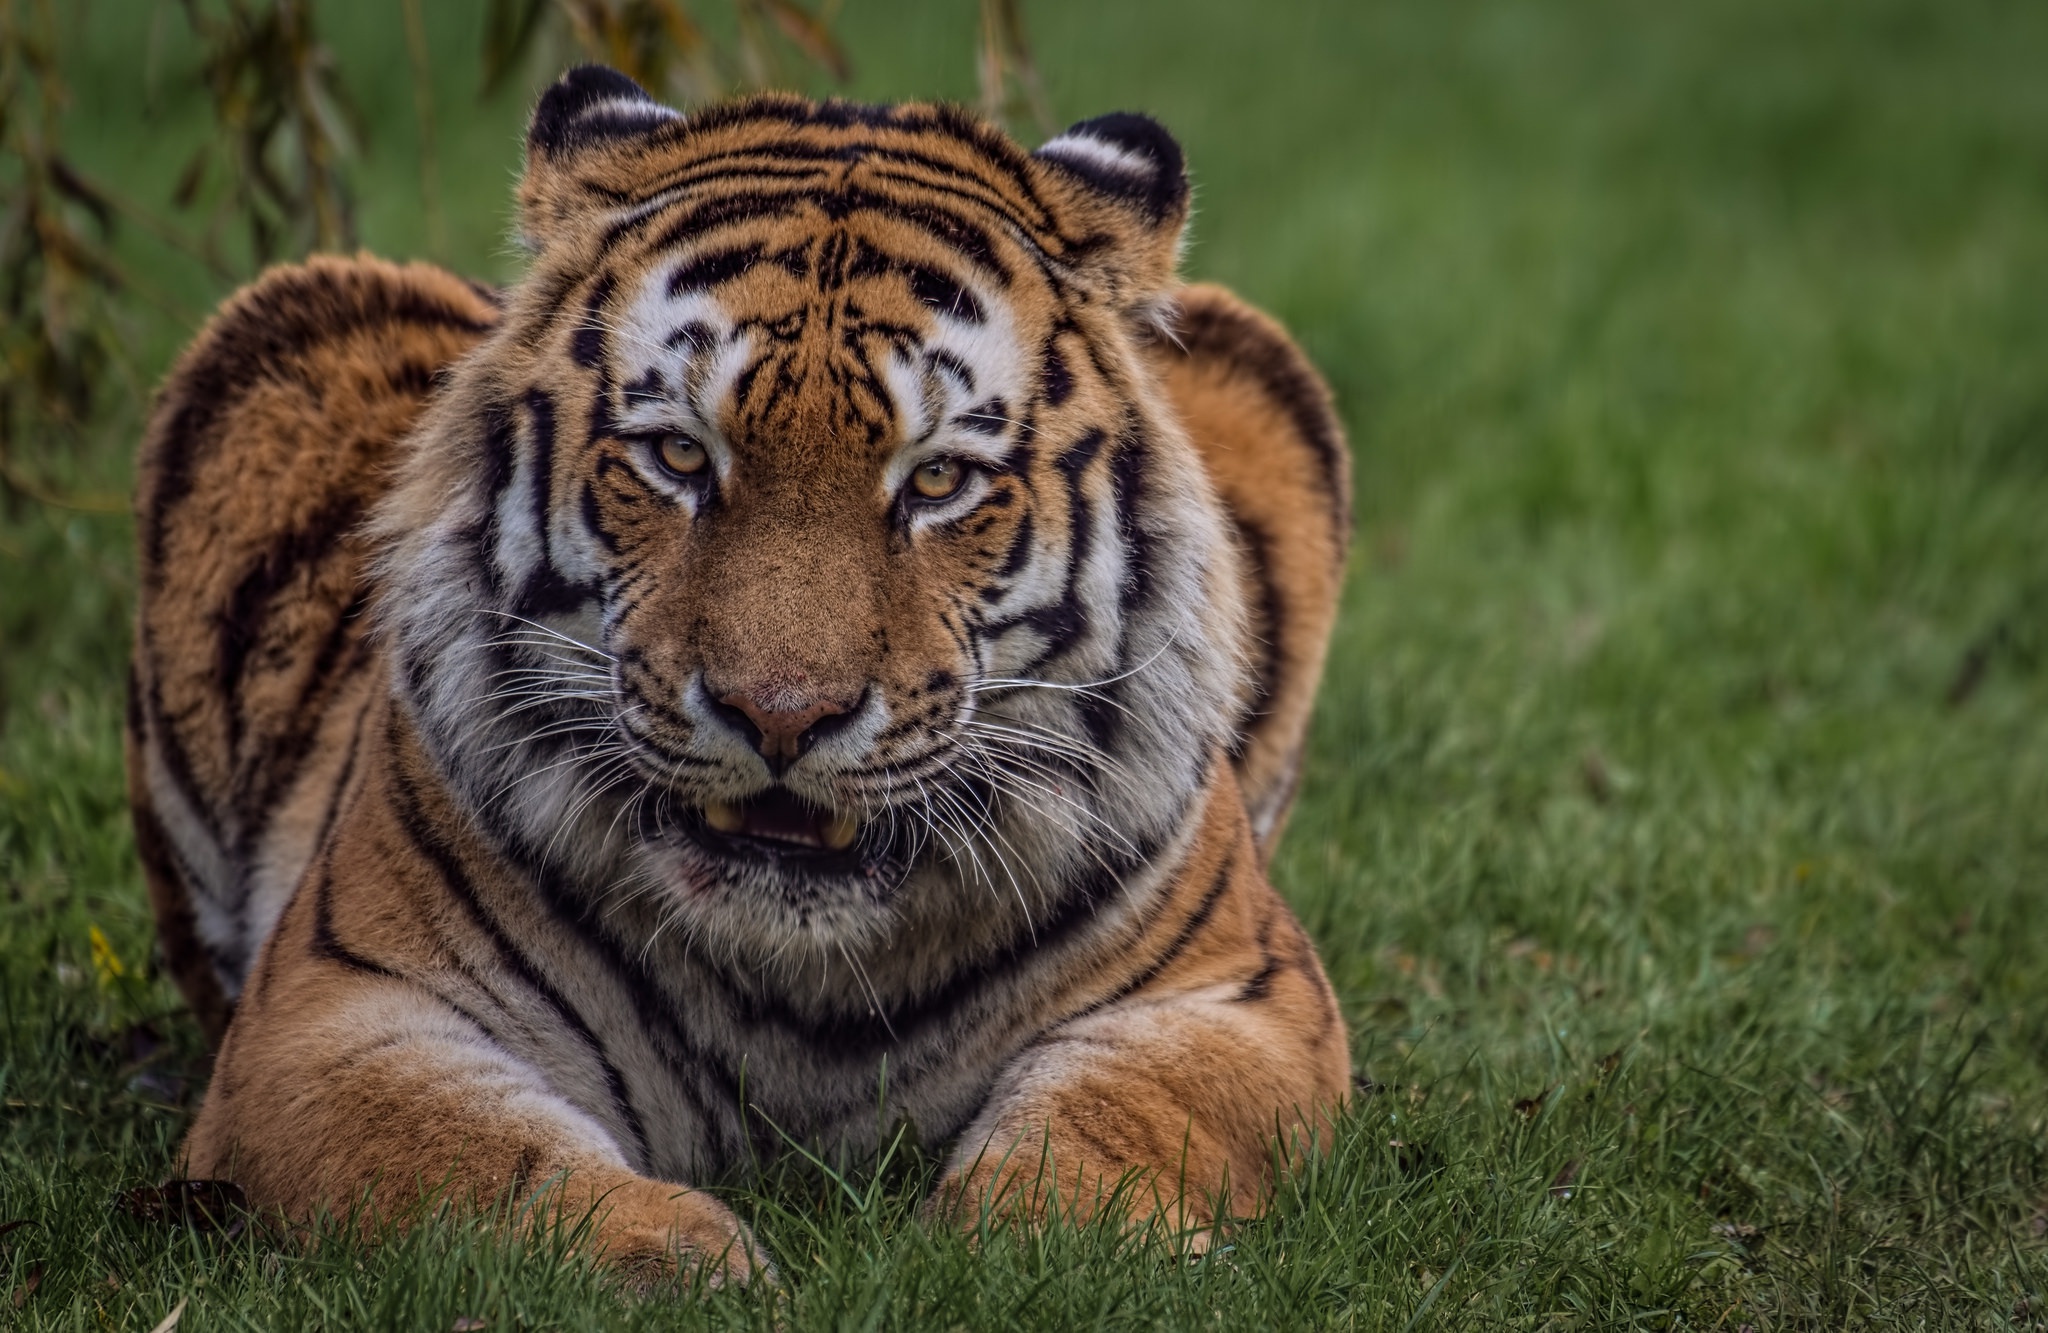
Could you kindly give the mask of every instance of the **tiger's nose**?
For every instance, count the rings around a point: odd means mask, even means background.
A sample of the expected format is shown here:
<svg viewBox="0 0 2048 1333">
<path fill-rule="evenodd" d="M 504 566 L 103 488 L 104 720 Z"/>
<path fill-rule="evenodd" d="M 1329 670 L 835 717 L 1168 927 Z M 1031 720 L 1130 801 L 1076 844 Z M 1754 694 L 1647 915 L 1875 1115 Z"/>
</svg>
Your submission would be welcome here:
<svg viewBox="0 0 2048 1333">
<path fill-rule="evenodd" d="M 819 740 L 843 726 L 852 717 L 853 706 L 824 698 L 794 707 L 770 707 L 745 691 L 724 695 L 716 700 L 720 710 L 742 735 L 749 735 L 774 776 L 778 777 Z"/>
</svg>

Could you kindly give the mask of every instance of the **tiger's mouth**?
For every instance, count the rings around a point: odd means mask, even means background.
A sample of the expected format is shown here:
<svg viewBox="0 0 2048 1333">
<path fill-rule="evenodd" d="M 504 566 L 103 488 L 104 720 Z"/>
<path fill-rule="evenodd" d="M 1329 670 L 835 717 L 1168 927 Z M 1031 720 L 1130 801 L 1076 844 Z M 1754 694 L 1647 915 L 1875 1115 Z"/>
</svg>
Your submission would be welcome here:
<svg viewBox="0 0 2048 1333">
<path fill-rule="evenodd" d="M 711 801 L 701 807 L 703 826 L 720 839 L 776 854 L 839 854 L 851 848 L 860 834 L 860 822 L 850 814 L 813 805 L 783 787 L 775 786 L 738 802 Z"/>
</svg>

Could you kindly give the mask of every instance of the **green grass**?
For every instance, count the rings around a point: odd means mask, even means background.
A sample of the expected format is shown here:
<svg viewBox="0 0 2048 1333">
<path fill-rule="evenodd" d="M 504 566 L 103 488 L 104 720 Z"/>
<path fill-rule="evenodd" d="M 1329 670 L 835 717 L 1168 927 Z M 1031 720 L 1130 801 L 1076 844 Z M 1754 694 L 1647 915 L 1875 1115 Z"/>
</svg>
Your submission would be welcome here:
<svg viewBox="0 0 2048 1333">
<path fill-rule="evenodd" d="M 0 1216 L 34 1221 L 0 1238 L 0 1315 L 36 1328 L 147 1328 L 185 1298 L 184 1329 L 342 1327 L 874 1327 L 2039 1327 L 2048 1320 L 2048 159 L 2048 10 L 2019 0 L 1804 0 L 1087 4 L 1032 0 L 1039 55 L 1061 114 L 1151 108 L 1181 132 L 1199 184 L 1192 272 L 1232 283 L 1288 320 L 1335 383 L 1357 449 L 1358 547 L 1301 803 L 1274 872 L 1320 942 L 1370 1077 L 1329 1159 L 1290 1184 L 1273 1215 L 1193 1264 L 1095 1230 L 965 1243 L 916 1223 L 919 1159 L 836 1182 L 798 1171 L 730 1193 L 779 1258 L 780 1289 L 625 1303 L 590 1273 L 442 1224 L 381 1247 L 295 1246 L 144 1225 L 110 1208 L 117 1191 L 163 1177 L 196 1096 L 198 1043 L 164 980 L 95 972 L 90 924 L 140 973 L 150 934 L 121 795 L 118 729 L 131 577 L 128 522 L 17 502 L 0 512 Z M 168 14 L 153 103 L 141 78 L 149 5 L 99 0 L 70 21 L 74 143 L 88 166 L 156 205 L 204 119 Z M 503 234 L 525 90 L 475 101 L 474 5 L 431 5 L 452 262 L 509 277 Z M 425 245 L 397 4 L 325 7 L 372 135 L 360 178 L 366 244 L 402 256 Z M 970 95 L 972 6 L 853 0 L 844 18 L 863 96 Z M 134 375 L 147 383 L 219 288 L 142 233 L 123 242 L 173 308 L 134 307 Z M 29 451 L 42 475 L 73 488 L 123 489 L 138 403 L 117 391 L 100 422 Z M 139 1067 L 122 1033 L 146 1017 L 167 1040 Z"/>
</svg>

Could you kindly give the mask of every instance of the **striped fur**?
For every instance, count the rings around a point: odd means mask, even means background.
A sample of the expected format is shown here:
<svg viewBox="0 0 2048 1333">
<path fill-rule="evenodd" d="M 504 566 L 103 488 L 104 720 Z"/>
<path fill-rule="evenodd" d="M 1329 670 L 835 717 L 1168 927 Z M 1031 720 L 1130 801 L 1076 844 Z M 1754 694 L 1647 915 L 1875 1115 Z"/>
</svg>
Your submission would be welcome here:
<svg viewBox="0 0 2048 1333">
<path fill-rule="evenodd" d="M 569 74 L 535 112 L 520 203 L 531 268 L 501 299 L 433 269 L 330 259 L 272 273 L 229 302 L 176 366 L 144 442 L 139 499 L 142 587 L 130 731 L 131 798 L 167 957 L 221 1051 L 187 1161 L 295 1217 L 371 1192 L 388 1209 L 438 1181 L 485 1199 L 543 1188 L 565 1208 L 601 1200 L 600 1245 L 623 1264 L 714 1261 L 741 1276 L 760 1260 L 735 1219 L 687 1184 L 798 1143 L 857 1155 L 904 1123 L 954 1150 L 936 1205 L 1077 1206 L 1128 1178 L 1139 1213 L 1199 1225 L 1224 1196 L 1255 1212 L 1270 1183 L 1276 1130 L 1297 1151 L 1348 1086 L 1345 1034 L 1312 947 L 1262 873 L 1290 797 L 1343 564 L 1348 483 L 1344 445 L 1320 382 L 1279 328 L 1220 289 L 1174 282 L 1188 193 L 1177 146 L 1141 116 L 1086 121 L 1032 154 L 956 109 L 752 99 L 682 118 L 608 70 Z M 923 468 L 958 481 L 949 493 L 916 490 Z"/>
</svg>

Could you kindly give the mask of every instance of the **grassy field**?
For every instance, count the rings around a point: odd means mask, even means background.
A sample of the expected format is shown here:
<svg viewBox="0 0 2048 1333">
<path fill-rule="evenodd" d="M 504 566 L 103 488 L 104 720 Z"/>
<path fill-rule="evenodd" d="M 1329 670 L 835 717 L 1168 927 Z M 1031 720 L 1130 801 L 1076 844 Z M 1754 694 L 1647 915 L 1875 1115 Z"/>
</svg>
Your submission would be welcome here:
<svg viewBox="0 0 2048 1333">
<path fill-rule="evenodd" d="M 964 1244 L 913 1219 L 928 1163 L 906 1156 L 842 1181 L 797 1171 L 728 1192 L 780 1259 L 780 1289 L 625 1303 L 590 1273 L 450 1223 L 373 1250 L 338 1241 L 308 1250 L 137 1220 L 111 1206 L 119 1191 L 161 1179 L 198 1094 L 198 1038 L 148 964 L 150 929 L 123 805 L 118 733 L 132 576 L 127 519 L 9 500 L 0 516 L 0 1224 L 0 1324 L 146 1330 L 184 1300 L 183 1329 L 728 1327 L 2048 1328 L 2048 53 L 2048 7 L 2015 0 L 1700 0 L 1029 3 L 1042 65 L 1061 116 L 1148 108 L 1182 134 L 1199 186 L 1191 272 L 1230 282 L 1289 321 L 1335 384 L 1357 450 L 1358 544 L 1304 793 L 1275 872 L 1322 946 L 1369 1078 L 1331 1158 L 1289 1185 L 1275 1213 L 1192 1264 L 1094 1230 Z M 87 167 L 159 209 L 205 117 L 169 7 L 95 0 L 67 17 L 73 143 Z M 474 3 L 431 10 L 449 262 L 498 279 L 516 272 L 502 236 L 527 87 L 477 100 Z M 365 244 L 397 256 L 428 247 L 397 0 L 324 8 L 370 135 L 359 178 Z M 865 98 L 971 94 L 971 5 L 848 0 L 842 21 Z M 133 380 L 146 386 L 221 286 L 139 231 L 123 243 L 161 299 L 133 310 Z M 122 492 L 139 402 L 117 391 L 99 423 L 38 440 L 21 461 L 72 492 Z"/>
</svg>

